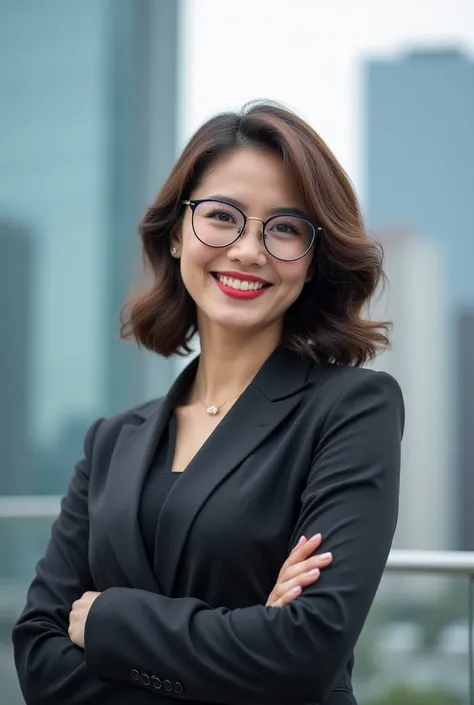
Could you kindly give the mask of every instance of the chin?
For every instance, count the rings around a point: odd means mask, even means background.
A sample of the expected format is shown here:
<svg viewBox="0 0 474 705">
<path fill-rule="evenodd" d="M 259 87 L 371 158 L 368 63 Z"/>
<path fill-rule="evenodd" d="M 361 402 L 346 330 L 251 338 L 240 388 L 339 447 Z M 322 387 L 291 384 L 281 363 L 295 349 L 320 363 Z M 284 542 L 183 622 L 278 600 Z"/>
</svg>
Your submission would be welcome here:
<svg viewBox="0 0 474 705">
<path fill-rule="evenodd" d="M 238 332 L 243 334 L 248 333 L 255 333 L 272 326 L 276 324 L 275 316 L 273 314 L 271 317 L 260 314 L 256 312 L 244 311 L 239 312 L 235 311 L 221 311 L 217 312 L 215 311 L 207 313 L 206 317 L 211 324 L 230 332 Z"/>
<path fill-rule="evenodd" d="M 214 318 L 210 320 L 224 329 L 231 331 L 239 331 L 243 332 L 258 329 L 265 327 L 268 322 L 259 318 L 253 318 L 251 319 L 247 316 L 236 316 L 228 315 L 226 316 Z"/>
</svg>

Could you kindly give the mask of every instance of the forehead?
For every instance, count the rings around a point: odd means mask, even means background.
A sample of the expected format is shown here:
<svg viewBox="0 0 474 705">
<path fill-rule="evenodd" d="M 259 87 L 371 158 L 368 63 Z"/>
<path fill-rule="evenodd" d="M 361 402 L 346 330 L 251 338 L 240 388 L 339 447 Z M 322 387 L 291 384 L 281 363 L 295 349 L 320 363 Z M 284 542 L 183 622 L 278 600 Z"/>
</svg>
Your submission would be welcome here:
<svg viewBox="0 0 474 705">
<path fill-rule="evenodd" d="M 284 165 L 282 158 L 278 155 L 269 151 L 253 147 L 241 147 L 230 153 L 217 158 L 205 172 L 199 185 L 193 194 L 193 198 L 202 198 L 216 193 L 228 195 L 237 199 L 249 207 L 253 205 L 265 208 L 277 207 L 282 205 L 298 207 L 304 207 L 302 201 L 294 185 L 291 175 Z"/>
</svg>

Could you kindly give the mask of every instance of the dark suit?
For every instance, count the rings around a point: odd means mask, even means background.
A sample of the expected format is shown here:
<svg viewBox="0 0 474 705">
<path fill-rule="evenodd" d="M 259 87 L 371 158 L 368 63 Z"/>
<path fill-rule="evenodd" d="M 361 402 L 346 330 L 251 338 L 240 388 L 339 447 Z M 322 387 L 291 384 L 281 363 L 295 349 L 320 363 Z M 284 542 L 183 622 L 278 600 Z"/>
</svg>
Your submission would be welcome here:
<svg viewBox="0 0 474 705">
<path fill-rule="evenodd" d="M 396 524 L 399 483 L 400 447 L 404 421 L 403 400 L 397 383 L 388 375 L 365 369 L 329 365 L 319 366 L 280 347 L 275 351 L 172 488 L 159 516 L 154 566 L 148 563 L 137 518 L 141 487 L 171 410 L 195 373 L 195 362 L 182 374 L 166 398 L 92 425 L 85 442 L 85 459 L 78 463 L 48 548 L 29 592 L 27 605 L 14 630 L 15 660 L 28 705 L 152 704 L 167 699 L 237 704 L 262 703 L 353 705 L 351 674 L 354 648 L 382 576 Z M 264 607 L 284 560 L 301 535 L 310 536 L 323 533 L 323 550 L 333 551 L 334 563 L 323 571 L 319 581 L 283 609 Z M 89 589 L 103 592 L 91 608 L 85 630 L 85 652 L 73 645 L 66 632 L 72 602 Z"/>
</svg>

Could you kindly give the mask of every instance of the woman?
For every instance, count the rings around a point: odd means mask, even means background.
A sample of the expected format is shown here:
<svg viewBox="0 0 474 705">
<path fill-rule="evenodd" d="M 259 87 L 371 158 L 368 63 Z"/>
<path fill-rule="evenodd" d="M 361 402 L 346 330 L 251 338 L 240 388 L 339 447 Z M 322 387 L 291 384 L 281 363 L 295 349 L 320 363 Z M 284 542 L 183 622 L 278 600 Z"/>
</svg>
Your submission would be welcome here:
<svg viewBox="0 0 474 705">
<path fill-rule="evenodd" d="M 162 697 L 212 703 L 296 703 L 355 704 L 351 686 L 352 654 L 382 576 L 396 524 L 403 404 L 399 386 L 390 376 L 360 367 L 387 343 L 385 324 L 363 320 L 363 312 L 382 275 L 380 250 L 366 236 L 355 196 L 346 175 L 321 139 L 297 116 L 274 104 L 256 103 L 239 114 L 222 114 L 208 121 L 190 141 L 141 225 L 144 252 L 155 277 L 152 290 L 131 303 L 121 334 L 165 357 L 187 349 L 194 332 L 199 332 L 201 354 L 180 376 L 166 397 L 94 424 L 85 438 L 85 459 L 78 465 L 14 634 L 15 658 L 27 704 L 153 703 Z M 317 555 L 322 533 L 325 553 Z"/>
</svg>

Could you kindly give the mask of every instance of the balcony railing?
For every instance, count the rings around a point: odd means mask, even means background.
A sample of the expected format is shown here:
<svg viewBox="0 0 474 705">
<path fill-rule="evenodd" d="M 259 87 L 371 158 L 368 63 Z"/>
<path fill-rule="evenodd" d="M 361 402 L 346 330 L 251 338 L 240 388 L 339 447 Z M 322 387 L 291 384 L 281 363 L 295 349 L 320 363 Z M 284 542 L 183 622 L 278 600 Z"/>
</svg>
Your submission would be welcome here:
<svg viewBox="0 0 474 705">
<path fill-rule="evenodd" d="M 414 573 L 432 574 L 454 576 L 463 576 L 467 579 L 468 591 L 468 701 L 469 705 L 474 705 L 474 552 L 446 551 L 396 550 L 392 550 L 387 565 L 387 572 Z M 58 514 L 60 507 L 60 496 L 10 496 L 0 498 L 0 520 L 54 519 Z"/>
<path fill-rule="evenodd" d="M 397 550 L 392 550 L 387 565 L 387 571 L 424 573 L 454 575 L 461 575 L 467 577 L 468 591 L 468 651 L 469 705 L 474 705 L 474 552 L 444 551 Z"/>
</svg>

